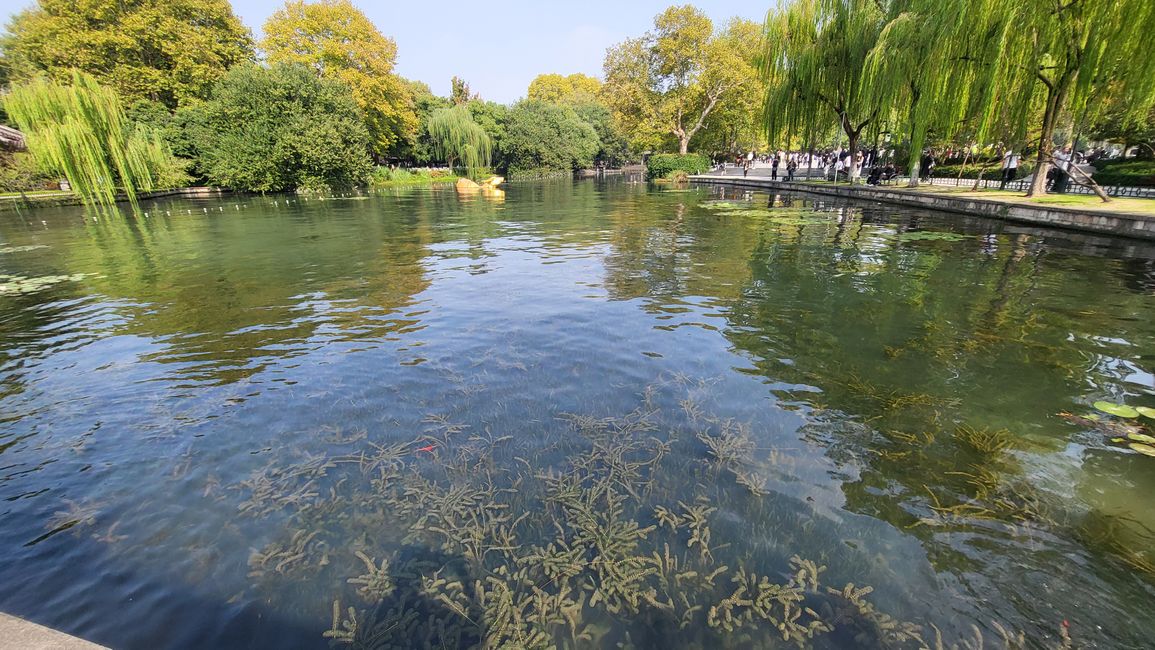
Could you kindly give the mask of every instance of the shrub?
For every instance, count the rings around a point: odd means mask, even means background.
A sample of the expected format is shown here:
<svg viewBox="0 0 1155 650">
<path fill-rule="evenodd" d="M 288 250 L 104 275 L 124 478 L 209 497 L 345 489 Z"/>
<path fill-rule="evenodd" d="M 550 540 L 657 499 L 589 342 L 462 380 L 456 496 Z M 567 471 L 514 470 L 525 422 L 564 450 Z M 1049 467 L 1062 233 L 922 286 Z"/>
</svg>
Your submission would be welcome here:
<svg viewBox="0 0 1155 650">
<path fill-rule="evenodd" d="M 1094 164 L 1096 171 L 1093 175 L 1094 180 L 1101 185 L 1110 186 L 1126 186 L 1155 187 L 1155 161 L 1149 160 L 1120 159 L 1098 162 Z"/>
<path fill-rule="evenodd" d="M 672 182 L 676 183 L 687 183 L 689 180 L 689 174 L 686 170 L 677 169 L 670 173 L 669 177 Z"/>
<path fill-rule="evenodd" d="M 22 152 L 15 152 L 10 154 L 0 153 L 0 192 L 28 192 L 46 189 L 56 178 L 42 171 L 30 153 Z"/>
<path fill-rule="evenodd" d="M 710 159 L 706 155 L 694 153 L 696 154 L 652 154 L 647 161 L 647 178 L 651 179 L 668 178 L 676 170 L 680 170 L 690 174 L 698 174 L 708 171 L 712 166 Z"/>
<path fill-rule="evenodd" d="M 255 191 L 284 191 L 298 189 L 342 188 L 360 184 L 367 180 L 372 167 L 368 156 L 369 135 L 361 116 L 361 112 L 348 87 L 339 81 L 320 79 L 304 66 L 276 64 L 269 67 L 239 66 L 232 69 L 214 86 L 212 97 L 197 108 L 203 115 L 190 121 L 198 132 L 199 166 L 213 183 L 240 190 Z"/>
</svg>

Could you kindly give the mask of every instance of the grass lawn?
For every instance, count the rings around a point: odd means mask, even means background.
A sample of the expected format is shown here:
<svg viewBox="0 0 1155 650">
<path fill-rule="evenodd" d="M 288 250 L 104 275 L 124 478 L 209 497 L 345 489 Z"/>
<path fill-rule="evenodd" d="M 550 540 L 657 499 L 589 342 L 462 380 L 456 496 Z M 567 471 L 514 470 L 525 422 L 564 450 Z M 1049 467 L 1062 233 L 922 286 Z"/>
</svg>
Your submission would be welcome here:
<svg viewBox="0 0 1155 650">
<path fill-rule="evenodd" d="M 18 199 L 25 196 L 29 197 L 44 196 L 66 196 L 71 195 L 72 192 L 56 190 L 42 190 L 43 191 L 17 192 L 6 192 L 0 193 L 0 199 Z"/>
<path fill-rule="evenodd" d="M 1155 199 L 1129 198 L 1114 198 L 1108 203 L 1104 203 L 1095 195 L 1051 194 L 1039 197 L 1028 198 L 1021 191 L 1007 191 L 992 189 L 981 189 L 973 192 L 969 187 L 923 185 L 913 189 L 902 186 L 881 186 L 875 189 L 899 192 L 913 192 L 963 198 L 972 198 L 1033 206 L 1073 208 L 1086 212 L 1113 212 L 1144 215 L 1155 218 Z M 836 184 L 830 181 L 809 181 L 816 185 L 832 186 Z M 840 182 L 836 185 L 846 186 L 846 182 Z"/>
</svg>

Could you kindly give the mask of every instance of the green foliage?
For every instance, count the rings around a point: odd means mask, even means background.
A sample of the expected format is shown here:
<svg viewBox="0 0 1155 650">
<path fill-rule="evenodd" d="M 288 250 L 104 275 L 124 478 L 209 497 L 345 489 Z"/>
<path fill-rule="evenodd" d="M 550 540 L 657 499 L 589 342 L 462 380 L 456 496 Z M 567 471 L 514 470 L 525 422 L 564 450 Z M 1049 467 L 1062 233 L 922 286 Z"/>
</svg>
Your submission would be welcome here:
<svg viewBox="0 0 1155 650">
<path fill-rule="evenodd" d="M 538 101 L 526 100 L 516 105 L 510 112 L 503 144 L 503 165 L 512 177 L 538 176 L 566 173 L 591 166 L 595 157 L 601 149 L 601 144 L 593 127 L 580 118 L 573 108 Z"/>
<path fill-rule="evenodd" d="M 653 154 L 646 160 L 647 177 L 651 179 L 669 178 L 676 169 L 691 174 L 699 174 L 708 171 L 712 166 L 710 159 L 702 154 Z"/>
<path fill-rule="evenodd" d="M 457 162 L 462 163 L 470 175 L 481 168 L 488 166 L 492 160 L 493 142 L 488 133 L 474 121 L 467 106 L 461 104 L 448 108 L 439 109 L 430 115 L 427 125 L 434 155 L 447 162 L 450 168 L 454 168 Z"/>
<path fill-rule="evenodd" d="M 198 165 L 213 182 L 231 188 L 252 191 L 286 191 L 302 188 L 342 188 L 364 183 L 371 169 L 367 150 L 369 136 L 356 103 L 347 86 L 338 81 L 319 78 L 301 65 L 275 64 L 267 68 L 252 66 L 234 68 L 214 87 L 211 98 L 199 108 L 200 115 L 189 115 L 199 146 Z"/>
<path fill-rule="evenodd" d="M 1100 185 L 1115 186 L 1130 186 L 1155 187 L 1155 160 L 1144 160 L 1124 159 L 1098 162 L 1094 164 L 1095 169 L 1094 178 Z"/>
<path fill-rule="evenodd" d="M 601 147 L 596 156 L 597 160 L 611 167 L 618 167 L 627 160 L 629 153 L 629 145 L 625 136 L 618 128 L 611 111 L 604 103 L 599 102 L 577 103 L 573 107 L 578 116 L 593 128 L 598 137 Z"/>
<path fill-rule="evenodd" d="M 109 204 L 115 202 L 118 189 L 123 190 L 130 200 L 135 201 L 136 193 L 180 183 L 180 173 L 167 146 L 155 132 L 134 126 L 127 118 L 115 91 L 101 85 L 90 75 L 74 71 L 71 85 L 40 79 L 14 85 L 4 99 L 6 109 L 25 133 L 29 150 L 43 171 L 65 175 L 74 191 L 87 203 Z"/>
<path fill-rule="evenodd" d="M 419 124 L 417 131 L 399 145 L 394 152 L 397 157 L 410 160 L 422 165 L 427 165 L 435 161 L 432 140 L 428 129 L 430 116 L 437 110 L 449 107 L 453 104 L 447 99 L 435 96 L 427 84 L 419 81 L 403 80 L 408 85 L 408 91 L 413 98 L 414 108 Z"/>
<path fill-rule="evenodd" d="M 28 192 L 46 189 L 46 185 L 54 180 L 53 176 L 44 172 L 37 163 L 32 154 L 25 152 L 13 152 L 7 154 L 0 152 L 0 192 Z"/>
<path fill-rule="evenodd" d="M 101 84 L 114 87 L 127 102 L 148 97 L 172 107 L 190 98 L 205 96 L 213 83 L 231 66 L 253 60 L 253 48 L 249 32 L 233 13 L 228 0 L 175 0 L 160 2 L 145 0 L 39 0 L 35 5 L 13 16 L 2 44 L 14 80 L 25 80 L 43 73 L 59 81 L 68 81 L 74 69 L 93 75 Z"/>
<path fill-rule="evenodd" d="M 602 85 L 600 81 L 585 74 L 578 73 L 565 76 L 558 74 L 546 74 L 538 75 L 530 84 L 527 93 L 527 99 L 550 103 L 585 104 L 597 101 Z"/>
<path fill-rule="evenodd" d="M 606 80 L 603 95 L 636 149 L 659 148 L 671 137 L 682 153 L 687 153 L 690 141 L 702 129 L 713 112 L 734 99 L 744 87 L 757 82 L 757 72 L 749 60 L 754 44 L 714 33 L 713 24 L 705 14 L 689 5 L 670 8 L 655 18 L 654 29 L 642 37 L 628 40 L 607 50 L 604 66 Z"/>
<path fill-rule="evenodd" d="M 440 170 L 429 170 L 425 169 L 409 170 L 402 168 L 392 169 L 388 167 L 376 167 L 371 174 L 370 184 L 375 187 L 426 185 L 438 183 L 451 183 L 456 181 L 459 177 L 453 174 Z"/>
<path fill-rule="evenodd" d="M 307 3 L 302 0 L 290 0 L 267 20 L 263 29 L 264 37 L 260 44 L 270 63 L 302 64 L 323 77 L 339 80 L 349 87 L 362 112 L 371 137 L 374 152 L 380 155 L 396 152 L 403 144 L 416 136 L 419 126 L 413 98 L 406 83 L 393 73 L 397 52 L 395 41 L 381 34 L 374 24 L 348 0 L 323 0 Z"/>
</svg>

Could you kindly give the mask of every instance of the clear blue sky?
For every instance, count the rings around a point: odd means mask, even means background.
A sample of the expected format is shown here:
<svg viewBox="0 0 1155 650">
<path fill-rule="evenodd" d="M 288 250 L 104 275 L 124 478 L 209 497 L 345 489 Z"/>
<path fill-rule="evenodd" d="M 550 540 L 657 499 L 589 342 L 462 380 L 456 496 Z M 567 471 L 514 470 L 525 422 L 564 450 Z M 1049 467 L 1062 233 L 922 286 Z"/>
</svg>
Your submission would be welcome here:
<svg viewBox="0 0 1155 650">
<path fill-rule="evenodd" d="M 649 0 L 511 0 L 491 2 L 352 0 L 388 36 L 398 42 L 398 74 L 428 83 L 436 94 L 448 95 L 451 76 L 462 76 L 483 98 L 508 104 L 524 96 L 530 81 L 539 73 L 583 73 L 600 76 L 605 48 L 630 37 L 640 35 L 651 27 L 653 17 L 674 2 Z M 733 0 L 698 0 L 693 3 L 720 25 L 734 15 L 760 21 L 776 0 L 737 2 Z M 284 0 L 233 0 L 234 10 L 258 38 L 262 23 Z M 31 5 L 32 1 L 19 1 L 5 15 Z"/>
</svg>

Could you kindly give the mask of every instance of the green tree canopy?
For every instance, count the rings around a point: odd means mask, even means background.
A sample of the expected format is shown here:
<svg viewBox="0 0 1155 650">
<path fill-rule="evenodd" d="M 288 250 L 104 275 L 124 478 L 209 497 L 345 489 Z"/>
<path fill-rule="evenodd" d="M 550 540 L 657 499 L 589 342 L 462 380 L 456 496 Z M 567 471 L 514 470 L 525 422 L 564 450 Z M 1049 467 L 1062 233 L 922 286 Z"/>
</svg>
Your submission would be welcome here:
<svg viewBox="0 0 1155 650">
<path fill-rule="evenodd" d="M 868 58 L 885 24 L 884 3 L 874 0 L 797 0 L 771 13 L 767 17 L 762 69 L 767 85 L 764 112 L 767 130 L 773 141 L 796 134 L 806 136 L 823 130 L 834 119 L 846 136 L 850 150 L 855 150 L 864 129 L 879 116 L 881 109 L 870 90 L 866 68 Z M 852 177 L 858 171 L 852 166 Z"/>
<path fill-rule="evenodd" d="M 374 152 L 382 156 L 397 152 L 417 135 L 419 124 L 407 83 L 393 74 L 397 51 L 395 42 L 381 34 L 374 24 L 348 0 L 320 0 L 310 3 L 299 0 L 289 0 L 266 21 L 260 46 L 270 63 L 292 63 L 305 65 L 319 76 L 340 80 L 349 87 L 362 111 L 371 136 Z"/>
<path fill-rule="evenodd" d="M 41 0 L 35 5 L 15 15 L 7 27 L 7 34 L 1 42 L 13 79 L 27 79 L 44 72 L 54 79 L 68 81 L 74 69 L 93 75 L 101 84 L 114 87 L 127 102 L 146 97 L 172 107 L 189 98 L 204 96 L 229 67 L 254 59 L 250 33 L 233 13 L 228 0 Z"/>
<path fill-rule="evenodd" d="M 4 97 L 6 110 L 25 133 L 29 151 L 44 171 L 65 175 L 76 193 L 87 203 L 112 204 L 116 199 L 117 191 L 122 189 L 133 202 L 138 191 L 150 191 L 172 176 L 172 154 L 157 134 L 134 126 L 128 118 L 115 91 L 101 85 L 90 75 L 74 71 L 70 83 L 66 84 L 42 78 L 14 85 Z"/>
<path fill-rule="evenodd" d="M 538 101 L 526 100 L 516 105 L 510 112 L 503 144 L 504 164 L 511 176 L 544 175 L 573 171 L 591 166 L 601 147 L 596 131 L 570 107 Z"/>
<path fill-rule="evenodd" d="M 301 188 L 343 188 L 364 182 L 371 168 L 367 145 L 369 137 L 358 107 L 348 87 L 336 80 L 319 78 L 305 66 L 281 63 L 267 67 L 243 66 L 235 68 L 217 83 L 209 100 L 200 107 L 201 116 L 194 120 L 200 144 L 199 165 L 208 178 L 220 185 L 248 191 L 286 191 Z"/>
<path fill-rule="evenodd" d="M 552 103 L 565 103 L 572 104 L 596 102 L 603 84 L 597 79 L 581 73 L 577 73 L 566 76 L 555 74 L 545 74 L 539 75 L 529 84 L 527 97 L 531 100 L 542 101 Z"/>
<path fill-rule="evenodd" d="M 690 141 L 706 124 L 713 111 L 731 100 L 739 89 L 754 82 L 757 76 L 748 64 L 746 54 L 757 43 L 738 43 L 734 39 L 715 34 L 712 21 L 700 11 L 688 5 L 669 8 L 655 18 L 654 29 L 642 37 L 625 41 L 607 51 L 604 67 L 606 81 L 603 94 L 636 147 L 657 147 L 664 138 L 673 137 L 682 153 L 687 153 Z"/>
</svg>

